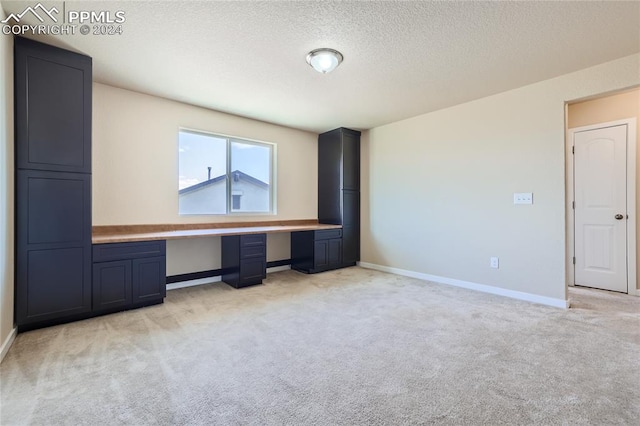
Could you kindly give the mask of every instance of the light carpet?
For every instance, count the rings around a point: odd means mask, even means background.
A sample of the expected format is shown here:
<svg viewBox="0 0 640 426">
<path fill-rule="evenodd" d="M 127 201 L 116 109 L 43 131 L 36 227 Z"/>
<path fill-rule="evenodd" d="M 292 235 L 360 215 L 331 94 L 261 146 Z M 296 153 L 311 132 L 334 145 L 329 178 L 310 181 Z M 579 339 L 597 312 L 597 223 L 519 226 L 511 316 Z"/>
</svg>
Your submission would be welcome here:
<svg viewBox="0 0 640 426">
<path fill-rule="evenodd" d="M 145 424 L 285 425 L 512 424 L 640 424 L 640 298 L 595 290 L 570 289 L 571 309 L 563 310 L 355 267 L 310 276 L 291 271 L 270 274 L 264 285 L 238 290 L 220 283 L 169 291 L 165 304 L 20 334 L 0 367 L 0 424 L 5 425 L 40 424 L 82 425 Z"/>
</svg>

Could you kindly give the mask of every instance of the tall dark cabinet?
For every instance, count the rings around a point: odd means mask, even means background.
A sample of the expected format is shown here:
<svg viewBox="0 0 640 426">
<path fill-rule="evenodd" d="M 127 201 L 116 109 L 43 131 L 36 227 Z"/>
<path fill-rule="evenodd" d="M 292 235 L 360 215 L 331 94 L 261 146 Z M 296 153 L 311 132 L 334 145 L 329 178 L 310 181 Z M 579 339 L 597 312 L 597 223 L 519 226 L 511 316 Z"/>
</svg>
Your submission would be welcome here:
<svg viewBox="0 0 640 426">
<path fill-rule="evenodd" d="M 19 37 L 15 41 L 14 60 L 15 86 L 16 244 L 16 321 L 19 331 L 74 318 L 91 311 L 91 145 L 92 61 L 89 57 Z"/>
<path fill-rule="evenodd" d="M 342 260 L 343 266 L 352 266 L 360 259 L 360 132 L 344 128 L 339 128 L 319 135 L 318 146 L 318 218 L 320 223 L 343 225 L 342 239 Z"/>
<path fill-rule="evenodd" d="M 312 273 L 355 265 L 360 256 L 360 132 L 344 128 L 339 128 L 319 135 L 318 144 L 318 223 L 342 225 L 342 230 L 329 230 L 293 232 L 291 236 L 292 268 L 305 273 Z"/>
</svg>

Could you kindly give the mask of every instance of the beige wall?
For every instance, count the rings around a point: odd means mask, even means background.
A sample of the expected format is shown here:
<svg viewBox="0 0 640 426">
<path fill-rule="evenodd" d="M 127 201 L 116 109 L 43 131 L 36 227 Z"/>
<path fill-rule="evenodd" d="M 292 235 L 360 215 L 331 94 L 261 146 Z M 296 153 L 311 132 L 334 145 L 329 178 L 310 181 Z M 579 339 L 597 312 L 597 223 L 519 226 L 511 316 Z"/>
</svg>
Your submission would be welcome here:
<svg viewBox="0 0 640 426">
<path fill-rule="evenodd" d="M 568 114 L 567 125 L 568 129 L 584 126 L 614 121 L 629 118 L 636 118 L 638 124 L 640 124 L 640 89 L 636 88 L 625 92 L 580 102 L 570 104 L 568 107 Z M 637 193 L 636 198 L 637 205 L 635 210 L 640 213 L 640 184 L 637 184 L 636 189 Z M 636 132 L 637 142 L 637 147 L 640 147 L 640 132 Z M 640 241 L 640 227 L 636 226 L 638 232 L 637 241 Z M 638 163 L 640 166 L 640 148 L 638 151 Z M 640 290 L 640 277 L 636 284 Z M 640 252 L 636 261 L 640 258 Z M 635 180 L 638 182 L 638 175 Z"/>
<path fill-rule="evenodd" d="M 431 275 L 460 280 L 562 300 L 566 300 L 565 259 L 565 101 L 635 85 L 640 82 L 640 55 L 633 55 L 619 60 L 475 101 L 372 129 L 368 136 L 369 204 L 363 204 L 363 222 L 370 224 L 362 228 L 362 261 Z M 534 205 L 513 205 L 513 192 L 534 192 Z M 500 257 L 500 269 L 491 269 L 488 263 L 491 256 Z"/>
<path fill-rule="evenodd" d="M 317 219 L 317 134 L 296 130 L 100 84 L 93 83 L 93 177 L 93 225 L 146 224 L 304 219 Z M 182 127 L 277 143 L 277 214 L 254 216 L 179 216 L 178 211 L 178 129 Z M 220 268 L 219 239 L 215 238 L 197 241 L 169 241 L 167 271 L 169 275 Z M 268 260 L 288 259 L 290 255 L 289 234 L 268 237 Z"/>
<path fill-rule="evenodd" d="M 14 144 L 13 125 L 13 37 L 5 35 L 0 35 L 0 345 L 3 344 L 13 329 L 14 323 L 14 313 L 13 309 L 14 297 L 14 187 L 13 148 Z M 0 20 L 4 19 L 5 15 L 0 4 Z"/>
</svg>

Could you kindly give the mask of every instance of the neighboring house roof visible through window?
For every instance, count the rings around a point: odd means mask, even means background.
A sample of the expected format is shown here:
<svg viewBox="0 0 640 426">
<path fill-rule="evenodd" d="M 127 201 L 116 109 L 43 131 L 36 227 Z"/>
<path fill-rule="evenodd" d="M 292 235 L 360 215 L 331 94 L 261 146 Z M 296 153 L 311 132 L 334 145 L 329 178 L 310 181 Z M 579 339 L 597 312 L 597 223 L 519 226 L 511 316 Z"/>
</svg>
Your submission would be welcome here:
<svg viewBox="0 0 640 426">
<path fill-rule="evenodd" d="M 179 190 L 179 195 L 186 194 L 198 190 L 202 189 L 217 182 L 224 181 L 227 175 L 221 175 L 188 187 Z M 231 173 L 231 175 L 234 181 L 243 180 L 247 182 L 266 189 L 270 186 L 266 183 L 243 172 L 238 170 L 236 170 Z"/>
</svg>

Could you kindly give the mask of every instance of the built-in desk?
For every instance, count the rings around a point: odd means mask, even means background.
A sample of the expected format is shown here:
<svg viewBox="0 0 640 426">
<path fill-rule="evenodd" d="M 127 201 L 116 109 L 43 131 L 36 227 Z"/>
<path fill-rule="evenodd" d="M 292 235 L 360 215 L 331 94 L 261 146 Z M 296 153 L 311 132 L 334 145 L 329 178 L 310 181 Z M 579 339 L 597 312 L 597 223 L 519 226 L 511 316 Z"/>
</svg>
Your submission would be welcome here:
<svg viewBox="0 0 640 426">
<path fill-rule="evenodd" d="M 292 220 L 290 221 L 282 221 L 234 223 L 184 224 L 156 225 L 97 226 L 93 226 L 92 243 L 96 244 L 132 242 L 193 238 L 230 236 L 234 235 L 278 233 L 316 230 L 339 229 L 342 225 L 320 224 L 315 220 Z"/>
<path fill-rule="evenodd" d="M 296 221 L 191 224 L 110 226 L 94 226 L 92 235 L 93 253 L 92 293 L 94 314 L 108 313 L 160 303 L 165 299 L 167 283 L 183 281 L 198 278 L 221 276 L 223 281 L 236 288 L 259 284 L 266 275 L 266 233 L 281 233 L 306 234 L 307 232 L 336 230 L 340 232 L 341 225 L 320 224 L 315 220 L 294 220 Z M 195 238 L 220 237 L 222 250 L 221 269 L 213 271 L 201 271 L 174 277 L 166 277 L 166 240 Z"/>
</svg>

